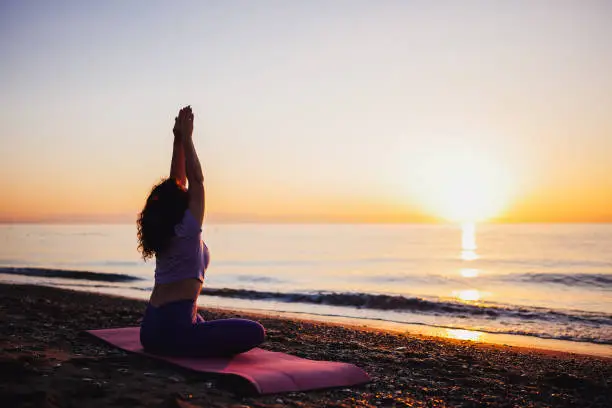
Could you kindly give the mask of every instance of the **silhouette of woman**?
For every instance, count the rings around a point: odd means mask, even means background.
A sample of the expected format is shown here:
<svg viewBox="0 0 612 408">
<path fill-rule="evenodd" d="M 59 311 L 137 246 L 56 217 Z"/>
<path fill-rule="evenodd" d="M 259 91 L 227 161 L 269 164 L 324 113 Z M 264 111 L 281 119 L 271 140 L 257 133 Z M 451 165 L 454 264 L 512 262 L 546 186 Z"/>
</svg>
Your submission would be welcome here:
<svg viewBox="0 0 612 408">
<path fill-rule="evenodd" d="M 262 343 L 265 335 L 265 329 L 257 322 L 244 319 L 228 319 L 205 321 L 197 312 L 197 299 L 200 294 L 209 260 L 209 250 L 202 240 L 202 225 L 205 207 L 205 196 L 203 172 L 192 140 L 194 117 L 191 107 L 182 108 L 175 119 L 173 152 L 169 177 L 153 187 L 139 216 L 138 223 L 139 250 L 145 260 L 156 257 L 155 284 L 141 324 L 140 339 L 146 352 L 176 356 L 227 356 L 247 351 Z"/>
</svg>

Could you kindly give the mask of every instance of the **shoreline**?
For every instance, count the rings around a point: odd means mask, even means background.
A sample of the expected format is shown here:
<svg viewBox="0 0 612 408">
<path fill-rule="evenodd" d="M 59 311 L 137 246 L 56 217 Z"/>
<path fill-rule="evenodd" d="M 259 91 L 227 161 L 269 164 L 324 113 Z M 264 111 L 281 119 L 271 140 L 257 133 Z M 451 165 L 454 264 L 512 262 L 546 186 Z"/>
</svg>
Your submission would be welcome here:
<svg viewBox="0 0 612 408">
<path fill-rule="evenodd" d="M 553 355 L 565 355 L 591 357 L 604 359 L 612 361 L 612 346 L 606 345 L 549 339 L 520 335 L 500 334 L 471 330 L 436 327 L 389 321 L 377 321 L 339 316 L 334 316 L 330 319 L 326 316 L 319 316 L 306 313 L 284 312 L 270 312 L 263 310 L 240 309 L 241 313 L 259 317 L 263 316 L 284 319 L 295 319 L 306 322 L 318 323 L 376 332 L 386 332 L 432 340 L 467 342 L 486 347 L 507 347 L 517 350 L 533 351 Z M 548 347 L 552 343 L 574 343 L 566 347 L 559 345 Z M 217 308 L 219 312 L 232 313 L 231 309 Z M 473 340 L 474 335 L 488 339 L 486 340 Z M 600 349 L 595 352 L 587 349 L 592 347 Z M 585 347 L 575 347 L 576 343 Z M 539 342 L 543 344 L 530 344 Z M 365 320 L 369 324 L 364 324 Z M 452 333 L 443 333 L 448 331 Z"/>
<path fill-rule="evenodd" d="M 612 358 L 612 346 L 604 344 L 545 338 L 520 334 L 512 334 L 491 332 L 414 323 L 407 323 L 399 321 L 354 317 L 332 314 L 284 310 L 277 310 L 276 307 L 291 309 L 292 304 L 278 303 L 254 300 L 218 297 L 213 295 L 200 296 L 198 303 L 200 307 L 214 308 L 223 311 L 242 311 L 249 314 L 266 316 L 273 315 L 278 317 L 305 320 L 310 320 L 322 323 L 349 325 L 357 328 L 366 327 L 381 330 L 429 337 L 465 340 L 480 344 L 491 344 L 547 350 Z M 92 287 L 87 286 L 77 287 L 58 282 L 54 285 L 41 284 L 46 287 L 60 288 L 104 295 L 116 295 L 131 299 L 147 300 L 150 292 L 136 291 L 119 287 L 114 288 Z M 28 279 L 0 281 L 0 284 L 31 284 L 27 281 L 41 282 L 33 277 L 25 277 Z"/>
<path fill-rule="evenodd" d="M 0 364 L 3 380 L 0 384 L 0 402 L 4 406 L 40 406 L 55 400 L 55 406 L 160 406 L 179 406 L 187 401 L 197 407 L 246 406 L 268 407 L 289 406 L 311 407 L 326 406 L 447 406 L 470 405 L 511 406 L 607 406 L 612 395 L 612 359 L 528 348 L 503 346 L 393 332 L 372 328 L 272 316 L 236 310 L 208 309 L 199 311 L 207 319 L 234 317 L 257 317 L 267 329 L 267 339 L 262 348 L 319 360 L 343 361 L 355 364 L 370 374 L 373 382 L 358 387 L 261 396 L 241 396 L 225 379 L 191 372 L 117 350 L 83 335 L 83 330 L 138 325 L 146 303 L 141 300 L 40 286 L 0 284 L 0 320 L 5 328 L 0 332 Z"/>
</svg>

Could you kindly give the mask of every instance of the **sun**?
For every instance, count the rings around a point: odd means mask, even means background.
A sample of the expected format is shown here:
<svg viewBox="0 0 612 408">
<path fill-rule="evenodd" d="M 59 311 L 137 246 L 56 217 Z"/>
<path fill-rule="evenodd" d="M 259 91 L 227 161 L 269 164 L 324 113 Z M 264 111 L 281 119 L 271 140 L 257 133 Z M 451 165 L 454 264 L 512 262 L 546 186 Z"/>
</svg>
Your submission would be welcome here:
<svg viewBox="0 0 612 408">
<path fill-rule="evenodd" d="M 418 178 L 417 195 L 425 211 L 450 221 L 463 223 L 483 221 L 499 215 L 508 203 L 511 195 L 512 185 L 509 174 L 499 160 L 476 150 L 466 148 L 462 150 L 455 149 L 447 152 L 438 151 L 434 154 L 423 157 L 418 165 Z"/>
</svg>

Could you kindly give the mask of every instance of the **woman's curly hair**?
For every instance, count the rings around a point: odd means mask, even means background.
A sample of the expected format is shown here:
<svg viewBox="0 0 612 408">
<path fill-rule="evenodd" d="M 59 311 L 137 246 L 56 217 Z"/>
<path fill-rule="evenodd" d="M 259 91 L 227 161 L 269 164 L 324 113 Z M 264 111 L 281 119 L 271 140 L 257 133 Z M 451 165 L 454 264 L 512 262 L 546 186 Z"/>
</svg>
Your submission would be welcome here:
<svg viewBox="0 0 612 408">
<path fill-rule="evenodd" d="M 167 247 L 175 233 L 175 226 L 181 221 L 188 206 L 188 195 L 186 190 L 173 178 L 168 178 L 153 187 L 146 201 L 144 208 L 140 213 L 137 222 L 138 231 L 137 234 L 139 243 L 138 249 L 145 261 L 160 253 Z"/>
</svg>

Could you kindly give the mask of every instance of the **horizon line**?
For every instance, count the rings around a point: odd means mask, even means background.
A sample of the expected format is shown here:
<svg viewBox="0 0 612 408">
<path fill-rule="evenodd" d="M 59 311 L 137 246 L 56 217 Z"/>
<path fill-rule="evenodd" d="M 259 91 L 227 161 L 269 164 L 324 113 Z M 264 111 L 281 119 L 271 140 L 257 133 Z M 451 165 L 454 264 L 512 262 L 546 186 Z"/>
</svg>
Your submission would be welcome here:
<svg viewBox="0 0 612 408">
<path fill-rule="evenodd" d="M 479 221 L 466 221 L 452 220 L 422 213 L 356 214 L 314 214 L 306 215 L 290 214 L 279 216 L 258 214 L 232 213 L 210 213 L 205 215 L 204 222 L 212 224 L 460 224 L 465 223 L 488 224 L 605 224 L 612 223 L 612 214 L 594 214 L 590 216 L 577 216 L 573 217 L 560 215 L 547 217 L 542 214 L 535 214 L 531 216 L 514 216 L 502 215 Z M 48 224 L 55 225 L 64 224 L 68 225 L 79 224 L 99 224 L 120 225 L 137 224 L 138 213 L 124 213 L 96 214 L 47 214 L 27 217 L 0 215 L 0 224 L 5 225 L 28 224 Z"/>
<path fill-rule="evenodd" d="M 608 219 L 600 220 L 496 220 L 474 221 L 420 220 L 406 221 L 408 220 L 270 220 L 210 220 L 204 219 L 203 224 L 216 225 L 302 225 L 446 225 L 477 224 L 481 225 L 486 224 L 511 225 L 516 224 L 612 224 L 612 220 Z M 110 225 L 125 225 L 136 224 L 136 220 L 131 221 L 123 220 L 106 220 L 84 219 L 77 219 L 75 220 L 0 220 L 0 225 Z"/>
</svg>

